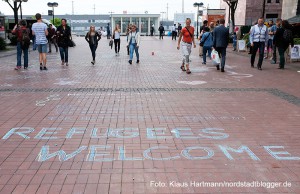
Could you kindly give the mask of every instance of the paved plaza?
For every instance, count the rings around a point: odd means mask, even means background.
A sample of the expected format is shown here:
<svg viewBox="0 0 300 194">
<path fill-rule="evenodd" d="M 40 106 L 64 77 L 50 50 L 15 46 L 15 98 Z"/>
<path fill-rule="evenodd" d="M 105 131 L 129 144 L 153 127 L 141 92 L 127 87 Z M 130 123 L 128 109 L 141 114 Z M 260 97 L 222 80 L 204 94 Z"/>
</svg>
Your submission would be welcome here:
<svg viewBox="0 0 300 194">
<path fill-rule="evenodd" d="M 39 71 L 38 52 L 30 50 L 28 70 L 14 71 L 16 63 L 15 50 L 0 54 L 0 194 L 12 193 L 73 194 L 139 193 L 300 193 L 300 63 L 288 63 L 285 70 L 277 70 L 278 65 L 272 65 L 269 60 L 265 60 L 261 71 L 250 67 L 250 59 L 247 53 L 237 53 L 228 48 L 227 62 L 224 73 L 218 72 L 209 60 L 207 65 L 202 65 L 202 60 L 198 55 L 199 46 L 193 51 L 190 76 L 180 70 L 181 52 L 176 49 L 177 42 L 173 41 L 168 37 L 161 41 L 156 37 L 142 37 L 140 49 L 140 64 L 129 64 L 125 44 L 125 38 L 122 36 L 120 56 L 115 56 L 114 50 L 108 46 L 109 41 L 105 37 L 100 40 L 94 67 L 91 63 L 92 58 L 88 45 L 83 37 L 75 37 L 76 47 L 69 49 L 69 67 L 61 66 L 59 53 L 47 54 L 49 71 Z"/>
</svg>

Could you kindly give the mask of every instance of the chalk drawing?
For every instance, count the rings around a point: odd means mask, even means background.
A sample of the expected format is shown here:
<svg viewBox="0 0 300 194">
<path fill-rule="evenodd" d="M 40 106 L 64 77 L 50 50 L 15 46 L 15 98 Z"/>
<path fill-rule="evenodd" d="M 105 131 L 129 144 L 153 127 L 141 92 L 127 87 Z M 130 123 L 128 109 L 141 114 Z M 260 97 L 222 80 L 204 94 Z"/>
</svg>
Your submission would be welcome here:
<svg viewBox="0 0 300 194">
<path fill-rule="evenodd" d="M 228 75 L 233 77 L 236 78 L 240 79 L 241 78 L 250 78 L 254 76 L 251 74 L 244 74 L 238 73 L 231 71 L 227 71 L 227 73 L 230 73 Z"/>
<path fill-rule="evenodd" d="M 111 155 L 107 152 L 97 153 L 97 149 L 101 149 L 108 150 L 106 149 L 111 148 L 111 146 L 93 145 L 94 146 L 90 146 L 89 156 L 88 154 L 87 159 L 87 161 L 92 162 L 110 162 L 116 160 L 112 158 L 103 158 L 103 156 Z M 95 158 L 98 157 L 100 158 Z"/>
<path fill-rule="evenodd" d="M 229 152 L 230 151 L 237 153 L 243 153 L 244 151 L 248 153 L 248 154 L 251 158 L 251 159 L 256 161 L 260 161 L 260 160 L 248 147 L 243 145 L 241 146 L 237 149 L 236 149 L 226 146 L 219 145 L 220 150 L 221 149 L 228 159 L 233 160 L 234 160 L 234 159 Z"/>
<path fill-rule="evenodd" d="M 144 160 L 144 158 L 126 158 L 125 153 L 125 147 L 120 146 L 119 148 L 118 146 L 119 154 L 119 160 L 126 161 L 135 161 Z"/>
<path fill-rule="evenodd" d="M 57 156 L 59 157 L 59 161 L 66 161 L 74 157 L 82 151 L 86 149 L 88 147 L 86 146 L 81 146 L 80 148 L 73 152 L 69 154 L 66 154 L 66 152 L 62 150 L 60 150 L 51 154 L 49 152 L 49 146 L 47 145 L 45 146 L 43 146 L 37 158 L 38 158 L 37 161 L 42 162 L 46 161 L 52 158 Z"/>
<path fill-rule="evenodd" d="M 209 159 L 214 156 L 214 151 L 212 149 L 204 147 L 189 147 L 182 150 L 181 155 L 190 160 L 198 160 Z M 190 151 L 192 151 L 193 150 L 203 150 L 207 152 L 207 155 L 205 156 L 201 156 L 195 157 L 191 156 Z"/>
<path fill-rule="evenodd" d="M 170 149 L 166 146 L 155 146 L 150 148 L 149 148 L 143 152 L 144 158 L 151 160 L 173 160 L 178 159 L 181 157 L 178 155 L 173 157 L 163 158 L 154 158 L 149 156 L 149 152 L 150 154 L 152 150 L 161 149 Z"/>
<path fill-rule="evenodd" d="M 59 79 L 55 79 L 59 81 L 59 82 L 53 84 L 59 85 L 63 85 L 61 86 L 66 85 L 74 85 L 82 83 L 81 82 L 70 80 L 69 82 L 69 78 L 61 78 Z"/>
<path fill-rule="evenodd" d="M 12 87 L 13 85 L 12 84 L 4 83 L 5 84 L 1 84 L 0 87 Z"/>
<path fill-rule="evenodd" d="M 53 135 L 57 134 L 56 130 L 61 130 L 61 128 L 44 128 L 33 138 L 38 139 L 44 139 L 42 140 L 48 139 L 46 140 L 51 139 L 57 139 L 59 138 L 51 135 Z M 52 136 L 45 137 L 43 136 L 46 135 L 50 135 Z"/>
<path fill-rule="evenodd" d="M 291 154 L 286 151 L 273 151 L 270 149 L 284 149 L 284 146 L 263 146 L 268 153 L 277 160 L 300 160 L 300 157 L 292 157 Z M 280 155 L 287 155 L 285 156 L 278 156 Z"/>
<path fill-rule="evenodd" d="M 205 84 L 208 82 L 204 81 L 177 81 L 177 83 L 191 85 L 200 85 Z"/>
<path fill-rule="evenodd" d="M 47 97 L 46 100 L 36 101 L 36 106 L 45 106 L 47 102 L 52 101 L 56 101 L 62 99 L 58 97 L 60 96 L 58 95 L 51 95 Z"/>
</svg>

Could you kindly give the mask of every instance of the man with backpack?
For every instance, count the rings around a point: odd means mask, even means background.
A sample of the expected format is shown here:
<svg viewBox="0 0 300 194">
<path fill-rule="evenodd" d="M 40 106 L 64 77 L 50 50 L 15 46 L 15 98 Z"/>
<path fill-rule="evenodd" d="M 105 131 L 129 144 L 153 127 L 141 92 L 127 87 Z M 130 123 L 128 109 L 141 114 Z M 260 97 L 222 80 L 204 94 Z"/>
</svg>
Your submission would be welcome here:
<svg viewBox="0 0 300 194">
<path fill-rule="evenodd" d="M 16 24 L 12 32 L 14 34 L 17 36 L 17 65 L 15 68 L 15 70 L 20 70 L 21 68 L 21 62 L 22 52 L 23 50 L 24 56 L 24 69 L 27 69 L 28 67 L 28 51 L 30 44 L 30 31 L 27 27 L 27 24 L 25 20 L 21 20 L 19 23 L 19 25 Z"/>
<path fill-rule="evenodd" d="M 162 24 L 161 24 L 159 28 L 160 29 L 158 29 L 160 34 L 159 39 L 163 39 L 163 38 L 165 31 L 165 30 Z"/>
<path fill-rule="evenodd" d="M 292 31 L 292 27 L 287 20 L 283 20 L 282 23 L 282 27 L 278 28 L 275 35 L 274 40 L 274 42 L 278 50 L 280 58 L 280 61 L 278 69 L 284 69 L 285 65 L 285 55 L 284 57 L 285 52 L 291 43 L 292 48 L 293 46 L 294 48 L 294 43 Z"/>
</svg>

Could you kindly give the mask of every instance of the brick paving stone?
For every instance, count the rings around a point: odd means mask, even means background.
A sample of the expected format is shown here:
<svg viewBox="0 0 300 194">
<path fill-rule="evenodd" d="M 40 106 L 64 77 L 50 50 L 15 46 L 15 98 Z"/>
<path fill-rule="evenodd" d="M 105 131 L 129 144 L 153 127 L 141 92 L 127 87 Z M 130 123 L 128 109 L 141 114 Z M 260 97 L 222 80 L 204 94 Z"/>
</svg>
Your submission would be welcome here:
<svg viewBox="0 0 300 194">
<path fill-rule="evenodd" d="M 37 52 L 30 52 L 29 70 L 13 71 L 16 61 L 16 57 L 14 52 L 0 54 L 0 193 L 102 193 L 285 193 L 299 193 L 300 183 L 299 159 L 300 95 L 299 63 L 288 63 L 284 71 L 278 70 L 265 59 L 262 71 L 250 68 L 248 55 L 228 51 L 225 73 L 218 72 L 209 60 L 207 65 L 202 65 L 196 49 L 192 50 L 191 76 L 179 69 L 181 58 L 180 52 L 176 50 L 176 43 L 167 38 L 163 42 L 154 37 L 143 37 L 140 49 L 141 63 L 129 65 L 126 50 L 122 47 L 120 56 L 116 57 L 113 51 L 107 48 L 108 42 L 104 39 L 100 40 L 95 66 L 90 65 L 91 56 L 88 46 L 83 37 L 75 37 L 77 46 L 69 50 L 70 66 L 61 66 L 58 53 L 47 54 L 49 71 L 39 71 Z M 200 183 L 209 182 L 221 183 L 243 181 L 249 182 L 258 181 L 292 183 L 292 187 L 280 187 L 275 189 L 261 188 L 190 186 L 193 181 Z M 19 134 L 8 134 L 15 129 Z M 269 153 L 264 146 L 271 146 Z M 185 182 L 188 187 L 180 187 Z"/>
</svg>

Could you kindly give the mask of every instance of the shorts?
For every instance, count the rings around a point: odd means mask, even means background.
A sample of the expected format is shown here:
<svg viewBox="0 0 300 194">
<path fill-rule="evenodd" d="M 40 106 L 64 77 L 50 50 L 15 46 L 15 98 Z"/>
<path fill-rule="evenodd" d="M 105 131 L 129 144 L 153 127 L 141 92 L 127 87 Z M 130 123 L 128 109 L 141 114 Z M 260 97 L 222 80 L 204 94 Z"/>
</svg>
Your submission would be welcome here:
<svg viewBox="0 0 300 194">
<path fill-rule="evenodd" d="M 37 48 L 39 53 L 47 53 L 47 44 L 40 44 L 36 46 L 38 47 Z"/>
</svg>

